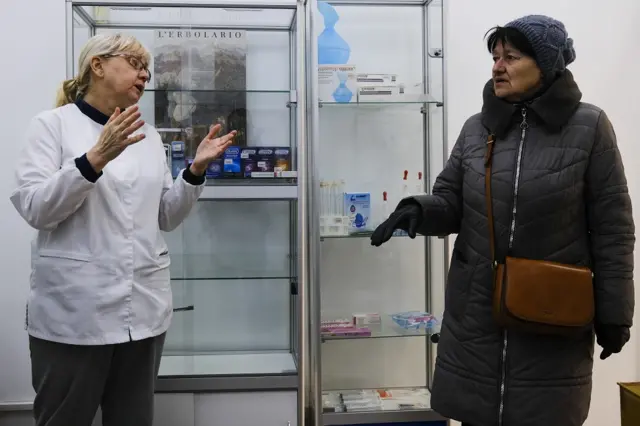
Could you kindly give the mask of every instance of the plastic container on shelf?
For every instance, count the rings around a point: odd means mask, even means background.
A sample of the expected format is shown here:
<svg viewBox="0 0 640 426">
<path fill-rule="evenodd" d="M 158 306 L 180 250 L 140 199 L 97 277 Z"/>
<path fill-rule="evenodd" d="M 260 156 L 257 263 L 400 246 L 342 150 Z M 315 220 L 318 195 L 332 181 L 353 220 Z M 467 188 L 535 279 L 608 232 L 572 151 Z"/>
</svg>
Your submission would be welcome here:
<svg viewBox="0 0 640 426">
<path fill-rule="evenodd" d="M 430 313 L 418 311 L 412 311 L 408 312 L 403 312 L 390 315 L 394 323 L 404 329 L 412 329 L 417 330 L 424 327 L 427 330 L 436 328 L 439 324 L 438 319 Z"/>
<path fill-rule="evenodd" d="M 324 29 L 318 37 L 318 65 L 338 65 L 347 64 L 351 51 L 349 44 L 335 31 L 335 26 L 340 17 L 334 7 L 324 1 L 318 1 L 318 9 L 324 20 Z"/>
</svg>

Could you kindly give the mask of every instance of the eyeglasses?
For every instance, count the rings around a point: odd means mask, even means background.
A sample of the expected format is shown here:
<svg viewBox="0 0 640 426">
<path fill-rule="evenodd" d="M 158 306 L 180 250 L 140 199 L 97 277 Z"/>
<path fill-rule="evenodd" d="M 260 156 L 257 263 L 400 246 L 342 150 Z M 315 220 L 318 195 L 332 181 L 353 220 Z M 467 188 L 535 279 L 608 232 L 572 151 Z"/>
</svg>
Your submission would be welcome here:
<svg viewBox="0 0 640 426">
<path fill-rule="evenodd" d="M 121 54 L 114 54 L 104 55 L 105 58 L 114 57 L 121 57 L 125 58 L 132 67 L 138 71 L 145 71 L 147 74 L 147 83 L 151 78 L 151 73 L 149 69 L 147 64 L 146 64 L 138 58 L 132 55 L 123 53 Z"/>
</svg>

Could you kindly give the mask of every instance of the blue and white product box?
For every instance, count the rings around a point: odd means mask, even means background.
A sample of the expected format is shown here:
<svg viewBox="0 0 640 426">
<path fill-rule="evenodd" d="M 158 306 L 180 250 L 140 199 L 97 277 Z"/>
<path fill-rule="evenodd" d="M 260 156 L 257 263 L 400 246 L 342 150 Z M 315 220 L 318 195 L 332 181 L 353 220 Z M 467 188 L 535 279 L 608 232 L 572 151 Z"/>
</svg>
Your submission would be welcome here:
<svg viewBox="0 0 640 426">
<path fill-rule="evenodd" d="M 349 219 L 349 227 L 351 232 L 356 231 L 364 231 L 369 230 L 369 219 L 371 215 L 371 198 L 370 193 L 344 193 L 344 213 Z"/>
<path fill-rule="evenodd" d="M 237 146 L 232 146 L 227 148 L 224 154 L 223 159 L 223 177 L 241 177 L 243 176 L 241 164 L 241 148 Z"/>
<path fill-rule="evenodd" d="M 357 102 L 358 85 L 355 65 L 318 65 L 318 83 L 319 101 L 331 103 L 346 103 Z"/>
<path fill-rule="evenodd" d="M 173 141 L 171 144 L 171 169 L 173 178 L 175 178 L 179 175 L 180 171 L 186 167 L 185 154 L 185 143 L 182 141 Z"/>
</svg>

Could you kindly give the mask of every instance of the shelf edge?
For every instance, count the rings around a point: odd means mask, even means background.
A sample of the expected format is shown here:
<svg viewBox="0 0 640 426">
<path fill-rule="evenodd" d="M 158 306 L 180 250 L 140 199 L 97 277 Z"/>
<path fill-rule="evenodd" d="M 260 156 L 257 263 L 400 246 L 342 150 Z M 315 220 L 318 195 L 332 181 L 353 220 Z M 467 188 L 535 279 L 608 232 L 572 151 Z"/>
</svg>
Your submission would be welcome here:
<svg viewBox="0 0 640 426">
<path fill-rule="evenodd" d="M 233 185 L 227 186 L 210 185 L 205 187 L 198 201 L 215 200 L 288 200 L 297 199 L 298 195 L 298 190 L 297 185 L 282 185 L 260 186 L 256 185 L 238 186 Z"/>
<path fill-rule="evenodd" d="M 323 413 L 323 422 L 324 426 L 354 425 L 361 424 L 372 424 L 387 423 L 392 424 L 396 423 L 411 422 L 446 421 L 447 419 L 431 409 L 423 410 L 391 411 L 337 413 Z"/>
<path fill-rule="evenodd" d="M 160 376 L 156 381 L 155 393 L 198 392 L 252 391 L 289 390 L 298 390 L 298 374 L 294 374 L 243 376 L 210 376 L 182 377 Z"/>
</svg>

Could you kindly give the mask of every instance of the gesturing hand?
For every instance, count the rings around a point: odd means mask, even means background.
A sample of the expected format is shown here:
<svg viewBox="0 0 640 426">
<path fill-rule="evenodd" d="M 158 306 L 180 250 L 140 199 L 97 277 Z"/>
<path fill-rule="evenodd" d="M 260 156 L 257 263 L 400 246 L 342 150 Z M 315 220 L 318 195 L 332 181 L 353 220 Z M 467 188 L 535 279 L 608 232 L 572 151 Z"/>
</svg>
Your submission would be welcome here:
<svg viewBox="0 0 640 426">
<path fill-rule="evenodd" d="M 126 109 L 122 114 L 119 108 L 116 108 L 104 127 L 98 141 L 87 153 L 87 159 L 93 167 L 96 172 L 100 172 L 107 164 L 123 152 L 127 147 L 144 139 L 146 135 L 142 134 L 130 136 L 144 125 L 144 121 L 138 120 L 141 116 L 137 105 Z"/>
<path fill-rule="evenodd" d="M 378 247 L 390 239 L 396 229 L 406 230 L 410 238 L 415 238 L 417 229 L 422 220 L 422 213 L 420 205 L 416 204 L 407 204 L 398 208 L 381 224 L 375 229 L 371 237 L 371 245 Z"/>
<path fill-rule="evenodd" d="M 219 137 L 215 137 L 221 129 L 221 125 L 217 124 L 211 127 L 210 131 L 197 148 L 195 156 L 191 166 L 191 172 L 196 175 L 202 175 L 205 173 L 209 163 L 220 156 L 231 144 L 237 132 L 234 130 L 223 136 Z"/>
</svg>

